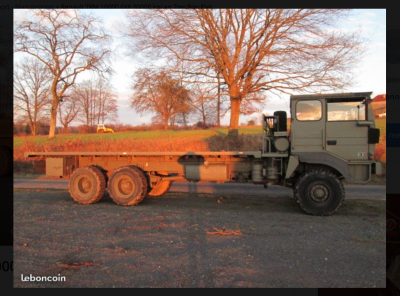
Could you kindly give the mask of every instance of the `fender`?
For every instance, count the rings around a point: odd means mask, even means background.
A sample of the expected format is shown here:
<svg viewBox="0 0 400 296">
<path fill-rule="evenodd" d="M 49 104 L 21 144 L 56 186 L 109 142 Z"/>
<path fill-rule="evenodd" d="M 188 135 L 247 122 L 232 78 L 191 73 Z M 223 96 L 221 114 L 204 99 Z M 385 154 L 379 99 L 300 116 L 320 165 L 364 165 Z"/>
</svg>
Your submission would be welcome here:
<svg viewBox="0 0 400 296">
<path fill-rule="evenodd" d="M 299 162 L 303 163 L 318 164 L 326 165 L 333 168 L 339 172 L 347 181 L 352 182 L 352 180 L 347 162 L 337 157 L 325 152 L 296 152 L 291 155 L 289 161 L 288 169 L 289 169 L 292 156 L 297 156 Z M 288 177 L 288 170 L 285 177 L 285 178 L 289 178 L 294 171 L 294 169 Z M 293 166 L 295 163 L 293 161 Z"/>
</svg>

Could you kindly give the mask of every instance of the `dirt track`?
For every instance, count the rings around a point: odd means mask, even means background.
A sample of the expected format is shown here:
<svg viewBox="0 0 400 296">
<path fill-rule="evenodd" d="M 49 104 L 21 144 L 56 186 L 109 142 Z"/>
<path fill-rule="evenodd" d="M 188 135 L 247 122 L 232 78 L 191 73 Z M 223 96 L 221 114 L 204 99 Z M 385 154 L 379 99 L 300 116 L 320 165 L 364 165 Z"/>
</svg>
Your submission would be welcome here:
<svg viewBox="0 0 400 296">
<path fill-rule="evenodd" d="M 336 215 L 329 217 L 306 216 L 289 196 L 274 195 L 207 193 L 190 193 L 173 191 L 160 198 L 148 198 L 138 207 L 121 207 L 116 205 L 107 197 L 97 204 L 85 206 L 74 203 L 66 190 L 30 189 L 14 189 L 14 287 L 277 287 L 385 287 L 386 256 L 385 233 L 385 201 L 381 199 L 347 199 Z M 21 275 L 63 275 L 68 278 L 66 283 L 40 283 L 20 282 Z M 206 234 L 215 229 L 241 230 L 242 236 L 223 236 Z"/>
</svg>

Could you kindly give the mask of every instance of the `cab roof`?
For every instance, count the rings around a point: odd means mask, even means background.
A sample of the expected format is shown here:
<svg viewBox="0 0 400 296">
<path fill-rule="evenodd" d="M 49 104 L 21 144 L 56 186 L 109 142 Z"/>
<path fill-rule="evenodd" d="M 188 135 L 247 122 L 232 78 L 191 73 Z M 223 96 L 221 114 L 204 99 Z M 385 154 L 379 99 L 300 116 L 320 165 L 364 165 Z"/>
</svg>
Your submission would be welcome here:
<svg viewBox="0 0 400 296">
<path fill-rule="evenodd" d="M 348 100 L 350 101 L 355 99 L 356 98 L 370 98 L 372 93 L 373 92 L 356 92 L 352 93 L 337 93 L 317 94 L 297 95 L 291 95 L 291 100 L 294 99 L 323 99 L 327 98 L 334 99 L 341 99 L 341 101 L 345 101 Z"/>
</svg>

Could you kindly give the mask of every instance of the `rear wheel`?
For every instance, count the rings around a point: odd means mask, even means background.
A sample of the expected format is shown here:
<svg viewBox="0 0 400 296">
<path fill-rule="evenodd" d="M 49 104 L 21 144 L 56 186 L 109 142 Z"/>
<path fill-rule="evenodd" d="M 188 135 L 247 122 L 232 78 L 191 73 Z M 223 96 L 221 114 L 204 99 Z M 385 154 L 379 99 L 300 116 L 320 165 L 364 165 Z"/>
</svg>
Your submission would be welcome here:
<svg viewBox="0 0 400 296">
<path fill-rule="evenodd" d="M 98 165 L 92 165 L 92 167 L 94 167 L 98 168 L 104 177 L 105 179 L 105 186 L 107 187 L 108 180 L 109 178 L 107 174 L 107 171 L 100 166 Z"/>
<path fill-rule="evenodd" d="M 103 197 L 105 192 L 106 180 L 103 174 L 97 167 L 93 166 L 89 166 L 76 169 L 71 176 L 68 187 L 72 198 L 77 202 L 81 204 L 90 204 L 98 202 Z"/>
<path fill-rule="evenodd" d="M 146 178 L 144 174 L 139 168 L 132 166 L 118 168 L 111 176 L 108 182 L 108 189 L 111 197 L 116 204 L 124 206 L 130 206 L 139 204 L 146 196 L 148 184 Z"/>
<path fill-rule="evenodd" d="M 152 187 L 148 193 L 149 196 L 160 196 L 164 194 L 169 191 L 172 185 L 173 181 L 161 181 L 156 184 L 156 185 Z"/>
<path fill-rule="evenodd" d="M 336 212 L 340 207 L 345 197 L 345 191 L 342 183 L 334 173 L 324 170 L 315 170 L 302 174 L 296 182 L 294 188 L 294 196 L 300 205 L 300 206 L 306 213 L 314 215 L 330 215 Z"/>
</svg>

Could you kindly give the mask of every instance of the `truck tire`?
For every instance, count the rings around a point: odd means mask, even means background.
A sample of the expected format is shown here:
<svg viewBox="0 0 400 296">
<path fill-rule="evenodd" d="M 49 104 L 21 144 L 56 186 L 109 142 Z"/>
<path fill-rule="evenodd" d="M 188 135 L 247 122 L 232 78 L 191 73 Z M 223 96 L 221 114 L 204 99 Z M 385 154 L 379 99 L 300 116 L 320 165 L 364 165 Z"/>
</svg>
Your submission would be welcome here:
<svg viewBox="0 0 400 296">
<path fill-rule="evenodd" d="M 147 193 L 148 184 L 146 178 L 144 174 L 139 168 L 132 166 L 128 166 L 126 167 L 122 167 L 114 171 L 110 178 L 108 182 L 108 189 L 111 197 L 116 204 L 124 206 L 131 206 L 139 204 L 145 197 Z"/>
<path fill-rule="evenodd" d="M 13 157 L 12 153 L 9 148 L 8 148 L 4 146 L 0 146 L 0 177 L 6 176 L 11 173 L 13 164 Z"/>
<path fill-rule="evenodd" d="M 345 197 L 345 191 L 342 183 L 335 174 L 330 171 L 324 170 L 313 170 L 302 174 L 295 183 L 294 190 L 294 196 L 304 211 L 309 214 L 321 216 L 326 216 L 331 215 L 339 209 Z"/>
<path fill-rule="evenodd" d="M 92 204 L 98 202 L 104 196 L 106 185 L 106 180 L 103 174 L 97 167 L 93 166 L 89 166 L 76 169 L 72 174 L 70 178 L 68 187 L 71 196 L 75 202 L 82 204 Z"/>
<path fill-rule="evenodd" d="M 105 185 L 107 189 L 108 179 L 109 179 L 107 173 L 107 171 L 100 166 L 98 165 L 92 165 L 90 166 L 98 168 L 103 175 L 105 179 Z"/>
<path fill-rule="evenodd" d="M 287 131 L 287 113 L 284 111 L 276 111 L 275 113 L 274 111 L 274 116 L 278 116 L 278 126 L 279 128 L 274 131 L 281 132 Z"/>
<path fill-rule="evenodd" d="M 147 195 L 150 196 L 160 196 L 164 194 L 169 191 L 172 185 L 173 181 L 160 181 L 152 188 L 150 188 L 150 190 Z"/>
<path fill-rule="evenodd" d="M 102 129 L 98 131 L 100 132 L 98 133 L 104 133 L 104 130 Z"/>
</svg>

